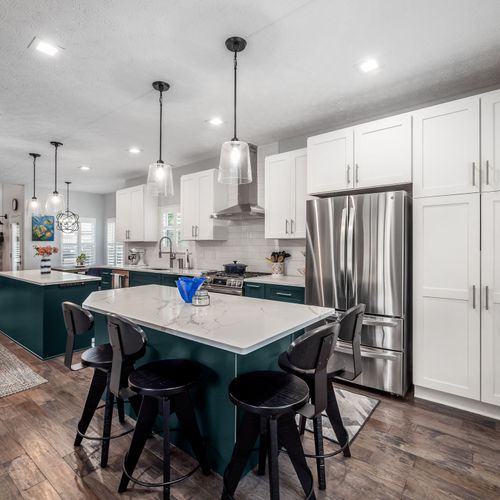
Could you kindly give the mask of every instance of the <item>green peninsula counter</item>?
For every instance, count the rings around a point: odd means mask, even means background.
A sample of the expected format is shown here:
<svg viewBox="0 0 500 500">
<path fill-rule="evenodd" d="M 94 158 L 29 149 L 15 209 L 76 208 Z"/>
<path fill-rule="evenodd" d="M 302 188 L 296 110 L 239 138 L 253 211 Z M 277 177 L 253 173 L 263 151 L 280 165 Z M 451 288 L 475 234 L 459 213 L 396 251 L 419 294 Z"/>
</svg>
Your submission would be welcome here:
<svg viewBox="0 0 500 500">
<path fill-rule="evenodd" d="M 204 307 L 195 307 L 182 301 L 176 288 L 157 285 L 147 285 L 130 288 L 94 292 L 85 300 L 83 307 L 93 312 L 96 318 L 95 333 L 96 344 L 108 342 L 104 315 L 111 312 L 120 315 L 142 326 L 148 338 L 147 354 L 136 365 L 159 359 L 184 358 L 195 360 L 204 365 L 205 369 L 201 382 L 192 394 L 202 433 L 207 441 L 211 465 L 214 470 L 221 474 L 230 459 L 236 435 L 237 417 L 236 407 L 228 400 L 228 385 L 235 376 L 254 370 L 278 369 L 277 361 L 279 354 L 287 348 L 296 332 L 334 314 L 333 309 L 215 293 L 211 293 L 211 305 Z M 180 433 L 173 442 L 190 453 Z"/>
<path fill-rule="evenodd" d="M 0 331 L 13 340 L 40 358 L 46 359 L 60 355 L 65 352 L 66 340 L 66 333 L 61 306 L 62 301 L 69 301 L 81 304 L 90 294 L 98 289 L 100 278 L 69 273 L 54 271 L 47 275 L 42 275 L 39 270 L 26 270 L 22 271 L 0 272 Z M 92 333 L 77 339 L 76 348 L 80 349 L 91 346 Z"/>
</svg>

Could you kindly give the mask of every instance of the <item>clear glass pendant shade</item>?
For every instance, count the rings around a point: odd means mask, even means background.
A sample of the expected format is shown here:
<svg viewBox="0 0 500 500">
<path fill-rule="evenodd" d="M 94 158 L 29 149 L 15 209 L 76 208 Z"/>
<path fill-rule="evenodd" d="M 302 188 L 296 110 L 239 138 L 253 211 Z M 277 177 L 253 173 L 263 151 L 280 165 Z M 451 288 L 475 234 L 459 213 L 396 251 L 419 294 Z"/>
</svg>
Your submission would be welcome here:
<svg viewBox="0 0 500 500">
<path fill-rule="evenodd" d="M 157 162 L 149 165 L 147 184 L 148 193 L 154 196 L 173 196 L 174 192 L 172 169 L 171 165 L 161 162 Z"/>
<path fill-rule="evenodd" d="M 222 144 L 221 151 L 218 175 L 218 182 L 224 184 L 246 184 L 252 182 L 252 177 L 249 146 L 246 142 L 238 141 L 227 141 Z"/>
<path fill-rule="evenodd" d="M 33 197 L 30 201 L 30 208 L 32 215 L 41 215 L 40 210 L 41 209 L 40 204 L 37 198 L 35 197 Z"/>
<path fill-rule="evenodd" d="M 59 212 L 63 210 L 65 204 L 64 202 L 64 198 L 63 194 L 57 192 L 53 192 L 48 195 L 47 200 L 45 205 L 45 209 L 48 215 L 55 215 Z"/>
</svg>

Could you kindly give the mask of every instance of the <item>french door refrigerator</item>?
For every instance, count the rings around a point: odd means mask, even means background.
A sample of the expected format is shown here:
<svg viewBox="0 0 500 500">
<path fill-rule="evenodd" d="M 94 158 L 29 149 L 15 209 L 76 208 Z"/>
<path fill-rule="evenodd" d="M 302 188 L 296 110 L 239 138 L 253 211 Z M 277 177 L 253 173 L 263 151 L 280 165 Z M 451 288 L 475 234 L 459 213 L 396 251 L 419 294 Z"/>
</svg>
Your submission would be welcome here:
<svg viewBox="0 0 500 500">
<path fill-rule="evenodd" d="M 410 276 L 409 268 L 410 208 L 410 198 L 405 191 L 387 192 L 351 195 L 309 200 L 307 204 L 306 279 L 306 304 L 333 307 L 337 310 L 344 311 L 359 303 L 364 303 L 366 307 L 361 337 L 362 374 L 352 382 L 361 385 L 403 396 L 411 383 L 411 343 L 409 310 Z M 349 344 L 339 341 L 334 355 L 347 356 L 352 352 Z"/>
</svg>

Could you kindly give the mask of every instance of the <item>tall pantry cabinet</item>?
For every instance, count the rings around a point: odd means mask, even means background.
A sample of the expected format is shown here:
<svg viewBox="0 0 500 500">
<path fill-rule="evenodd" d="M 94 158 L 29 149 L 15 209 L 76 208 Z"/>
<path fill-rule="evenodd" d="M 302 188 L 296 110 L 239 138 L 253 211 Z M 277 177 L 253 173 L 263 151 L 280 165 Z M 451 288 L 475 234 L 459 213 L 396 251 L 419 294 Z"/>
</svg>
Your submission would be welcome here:
<svg viewBox="0 0 500 500">
<path fill-rule="evenodd" d="M 417 388 L 431 389 L 451 395 L 500 406 L 500 105 L 500 91 L 493 92 L 424 109 L 413 114 L 414 180 L 414 329 L 414 382 Z"/>
</svg>

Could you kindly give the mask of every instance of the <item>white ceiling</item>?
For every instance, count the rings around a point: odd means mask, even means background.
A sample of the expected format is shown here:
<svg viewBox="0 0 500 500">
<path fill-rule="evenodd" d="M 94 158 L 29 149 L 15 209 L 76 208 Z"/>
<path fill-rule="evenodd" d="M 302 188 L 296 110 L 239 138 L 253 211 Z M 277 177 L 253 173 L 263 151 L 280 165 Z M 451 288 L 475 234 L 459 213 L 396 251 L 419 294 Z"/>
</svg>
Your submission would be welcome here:
<svg viewBox="0 0 500 500">
<path fill-rule="evenodd" d="M 232 102 L 232 57 L 223 46 L 227 36 L 238 35 L 248 38 L 248 46 L 239 59 L 239 138 L 258 144 L 266 143 L 312 131 L 382 115 L 424 103 L 500 84 L 500 2 L 496 0 L 167 0 L 0 0 L 0 182 L 25 183 L 31 180 L 30 152 L 42 153 L 39 166 L 41 184 L 52 183 L 53 151 L 48 141 L 56 139 L 65 143 L 60 152 L 61 180 L 73 180 L 75 190 L 103 193 L 119 188 L 125 179 L 146 173 L 148 163 L 157 159 L 158 113 L 157 93 L 151 89 L 151 82 L 162 78 L 173 85 L 165 98 L 165 159 L 177 166 L 217 155 L 221 142 L 231 137 Z M 66 48 L 53 59 L 26 47 L 35 35 Z M 367 57 L 377 57 L 383 69 L 376 74 L 361 74 L 354 65 Z M 216 114 L 229 122 L 217 129 L 204 122 Z M 127 148 L 136 144 L 144 150 L 138 157 L 128 153 Z M 84 163 L 93 169 L 86 174 L 76 168 Z"/>
</svg>

